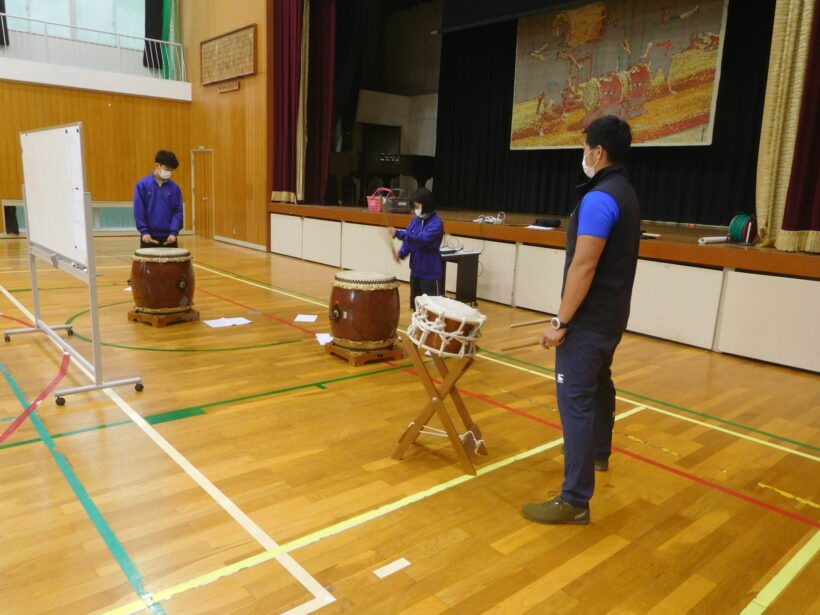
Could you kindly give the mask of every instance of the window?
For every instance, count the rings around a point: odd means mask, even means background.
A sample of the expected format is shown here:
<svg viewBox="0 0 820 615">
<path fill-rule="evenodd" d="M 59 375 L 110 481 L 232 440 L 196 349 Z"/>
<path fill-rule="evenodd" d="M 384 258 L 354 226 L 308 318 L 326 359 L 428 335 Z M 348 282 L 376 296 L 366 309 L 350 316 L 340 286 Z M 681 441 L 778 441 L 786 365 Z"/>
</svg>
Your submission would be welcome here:
<svg viewBox="0 0 820 615">
<path fill-rule="evenodd" d="M 47 26 L 47 31 L 50 36 L 68 38 L 105 45 L 116 46 L 118 38 L 104 32 L 126 35 L 120 39 L 120 47 L 131 49 L 142 49 L 145 32 L 145 0 L 6 0 L 6 13 L 13 15 L 73 26 L 77 28 L 86 28 L 103 32 L 93 32 L 52 25 Z M 41 23 L 9 18 L 8 23 L 9 29 L 37 34 L 44 34 L 46 27 Z"/>
</svg>

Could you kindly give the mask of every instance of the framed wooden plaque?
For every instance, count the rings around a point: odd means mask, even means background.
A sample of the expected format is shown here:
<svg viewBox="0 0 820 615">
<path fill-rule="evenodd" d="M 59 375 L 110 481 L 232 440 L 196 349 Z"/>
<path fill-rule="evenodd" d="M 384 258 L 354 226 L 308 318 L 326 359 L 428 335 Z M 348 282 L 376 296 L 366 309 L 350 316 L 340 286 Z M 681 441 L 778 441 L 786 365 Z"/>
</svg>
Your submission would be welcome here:
<svg viewBox="0 0 820 615">
<path fill-rule="evenodd" d="M 201 84 L 205 85 L 254 74 L 255 70 L 256 24 L 252 24 L 201 42 Z"/>
</svg>

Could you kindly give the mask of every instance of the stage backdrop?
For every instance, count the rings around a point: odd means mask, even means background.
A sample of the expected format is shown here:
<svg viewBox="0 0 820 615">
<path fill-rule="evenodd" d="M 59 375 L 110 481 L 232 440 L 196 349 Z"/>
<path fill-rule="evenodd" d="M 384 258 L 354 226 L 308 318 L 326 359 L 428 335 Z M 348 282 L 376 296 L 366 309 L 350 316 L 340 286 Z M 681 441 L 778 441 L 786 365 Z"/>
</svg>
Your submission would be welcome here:
<svg viewBox="0 0 820 615">
<path fill-rule="evenodd" d="M 711 145 L 720 72 L 728 0 L 607 0 L 587 3 L 576 8 L 553 11 L 519 19 L 511 139 L 511 149 L 577 148 L 583 139 L 582 130 L 597 117 L 615 114 L 631 123 L 634 145 Z"/>
</svg>

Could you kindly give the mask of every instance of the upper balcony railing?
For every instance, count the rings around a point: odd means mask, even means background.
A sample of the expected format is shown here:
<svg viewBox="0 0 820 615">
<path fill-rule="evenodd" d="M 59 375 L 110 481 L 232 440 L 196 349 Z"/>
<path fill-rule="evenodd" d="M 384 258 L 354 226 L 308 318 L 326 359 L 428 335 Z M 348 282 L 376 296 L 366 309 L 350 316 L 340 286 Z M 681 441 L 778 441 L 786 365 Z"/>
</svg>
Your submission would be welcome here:
<svg viewBox="0 0 820 615">
<path fill-rule="evenodd" d="M 115 33 L 0 13 L 0 58 L 23 60 L 122 73 L 130 75 L 163 79 L 183 82 L 187 81 L 184 52 L 181 44 Z M 7 24 L 7 30 L 2 27 L 3 17 Z"/>
</svg>

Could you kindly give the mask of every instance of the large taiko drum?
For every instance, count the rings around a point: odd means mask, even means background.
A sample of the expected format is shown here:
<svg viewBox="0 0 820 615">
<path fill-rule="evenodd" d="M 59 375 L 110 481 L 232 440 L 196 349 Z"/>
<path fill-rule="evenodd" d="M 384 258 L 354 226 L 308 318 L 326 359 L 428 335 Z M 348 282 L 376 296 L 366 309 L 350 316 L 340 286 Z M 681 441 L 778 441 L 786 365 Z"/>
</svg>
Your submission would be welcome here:
<svg viewBox="0 0 820 615">
<path fill-rule="evenodd" d="M 442 296 L 421 295 L 416 298 L 416 306 L 407 335 L 411 342 L 417 346 L 437 355 L 455 357 L 475 356 L 477 350 L 476 340 L 480 337 L 480 330 L 487 317 L 477 310 L 461 302 Z"/>
<path fill-rule="evenodd" d="M 130 283 L 135 306 L 134 311 L 148 314 L 163 315 L 187 312 L 192 310 L 195 282 L 191 256 L 188 250 L 176 248 L 143 248 L 136 251 L 133 258 Z"/>
<path fill-rule="evenodd" d="M 399 305 L 398 282 L 394 276 L 373 272 L 345 271 L 335 274 L 330 300 L 329 316 L 334 346 L 352 352 L 371 352 L 391 349 L 394 345 L 400 310 Z"/>
</svg>

